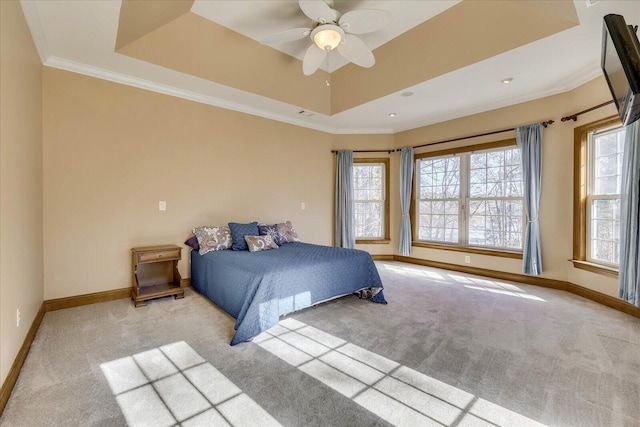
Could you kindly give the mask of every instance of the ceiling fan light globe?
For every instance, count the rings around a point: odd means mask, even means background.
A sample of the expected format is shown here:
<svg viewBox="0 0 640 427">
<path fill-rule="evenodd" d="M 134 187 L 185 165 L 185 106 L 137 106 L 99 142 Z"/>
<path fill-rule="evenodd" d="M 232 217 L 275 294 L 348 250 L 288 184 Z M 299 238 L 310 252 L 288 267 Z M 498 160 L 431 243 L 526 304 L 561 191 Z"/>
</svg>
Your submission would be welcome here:
<svg viewBox="0 0 640 427">
<path fill-rule="evenodd" d="M 311 33 L 311 37 L 317 47 L 323 50 L 331 50 L 337 47 L 343 39 L 345 33 L 339 26 L 330 24 L 322 25 L 315 28 Z"/>
</svg>

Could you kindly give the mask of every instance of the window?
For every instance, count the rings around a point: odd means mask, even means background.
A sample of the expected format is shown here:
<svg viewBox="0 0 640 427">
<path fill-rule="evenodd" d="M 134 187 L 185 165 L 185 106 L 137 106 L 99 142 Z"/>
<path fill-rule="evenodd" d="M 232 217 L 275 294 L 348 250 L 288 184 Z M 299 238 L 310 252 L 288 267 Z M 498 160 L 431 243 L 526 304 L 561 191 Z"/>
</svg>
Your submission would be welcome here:
<svg viewBox="0 0 640 427">
<path fill-rule="evenodd" d="M 417 240 L 424 243 L 432 243 L 506 251 L 522 251 L 524 222 L 523 217 L 523 191 L 520 152 L 515 146 L 515 140 L 504 141 L 442 152 L 422 154 L 417 156 L 416 208 L 415 217 Z"/>
<path fill-rule="evenodd" d="M 622 160 L 625 132 L 624 128 L 619 127 L 608 130 L 589 133 L 587 157 L 589 165 L 588 172 L 587 216 L 588 220 L 587 235 L 587 260 L 617 266 L 619 262 L 620 232 L 620 197 L 622 166 Z"/>
<path fill-rule="evenodd" d="M 419 171 L 418 190 L 418 240 L 452 243 L 458 243 L 459 238 L 460 188 L 460 156 L 418 160 L 417 170 Z"/>
<path fill-rule="evenodd" d="M 520 154 L 520 150 L 514 147 L 469 154 L 470 165 L 469 170 L 469 235 L 468 244 L 476 246 L 485 246 L 518 250 L 522 250 L 523 230 L 523 187 Z"/>
<path fill-rule="evenodd" d="M 595 122 L 575 129 L 574 170 L 574 266 L 580 268 L 616 277 L 619 260 L 620 230 L 620 197 L 622 160 L 625 131 L 618 119 L 614 117 Z"/>
<path fill-rule="evenodd" d="M 390 159 L 354 159 L 353 174 L 355 225 L 355 234 L 357 243 L 386 243 L 389 238 L 389 204 L 387 193 L 389 180 L 387 171 Z"/>
</svg>

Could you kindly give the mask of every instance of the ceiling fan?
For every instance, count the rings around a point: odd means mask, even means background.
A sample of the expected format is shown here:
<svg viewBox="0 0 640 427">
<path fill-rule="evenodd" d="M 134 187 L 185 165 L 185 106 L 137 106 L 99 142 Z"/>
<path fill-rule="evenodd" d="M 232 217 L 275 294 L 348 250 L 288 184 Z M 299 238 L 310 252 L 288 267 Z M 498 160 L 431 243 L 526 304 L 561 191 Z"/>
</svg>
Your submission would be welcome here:
<svg viewBox="0 0 640 427">
<path fill-rule="evenodd" d="M 375 63 L 375 58 L 371 50 L 356 34 L 364 34 L 376 31 L 387 25 L 391 19 L 391 15 L 387 10 L 365 9 L 347 12 L 343 15 L 333 8 L 333 0 L 299 0 L 299 5 L 303 13 L 316 23 L 312 28 L 297 28 L 277 33 L 261 41 L 262 44 L 276 44 L 298 40 L 309 36 L 313 43 L 307 48 L 303 61 L 303 74 L 312 75 L 321 65 L 331 50 L 336 49 L 341 55 L 354 64 L 367 68 L 372 67 Z"/>
</svg>

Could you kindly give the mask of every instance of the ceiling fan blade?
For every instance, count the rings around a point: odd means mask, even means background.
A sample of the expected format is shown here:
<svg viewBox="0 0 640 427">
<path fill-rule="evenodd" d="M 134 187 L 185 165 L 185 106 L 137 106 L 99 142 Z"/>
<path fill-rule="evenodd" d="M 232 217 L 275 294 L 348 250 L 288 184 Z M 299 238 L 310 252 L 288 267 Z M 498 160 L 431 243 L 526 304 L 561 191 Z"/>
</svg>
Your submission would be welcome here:
<svg viewBox="0 0 640 427">
<path fill-rule="evenodd" d="M 391 20 L 391 15 L 388 11 L 372 9 L 364 9 L 347 12 L 340 18 L 339 23 L 340 25 L 346 32 L 354 34 L 364 34 L 379 30 L 387 25 Z"/>
<path fill-rule="evenodd" d="M 305 15 L 311 19 L 316 22 L 324 23 L 328 23 L 333 22 L 336 18 L 335 12 L 322 0 L 299 0 L 299 5 L 302 11 Z"/>
<path fill-rule="evenodd" d="M 297 28 L 274 34 L 260 41 L 261 44 L 269 45 L 276 44 L 293 41 L 302 39 L 310 35 L 311 29 L 309 28 Z"/>
<path fill-rule="evenodd" d="M 303 62 L 303 73 L 306 75 L 312 75 L 320 66 L 325 59 L 327 53 L 312 43 L 307 50 L 304 57 Z"/>
<path fill-rule="evenodd" d="M 375 63 L 375 58 L 371 50 L 360 38 L 350 34 L 346 34 L 343 43 L 339 44 L 337 48 L 338 52 L 347 59 L 357 65 L 367 68 L 372 67 Z"/>
</svg>

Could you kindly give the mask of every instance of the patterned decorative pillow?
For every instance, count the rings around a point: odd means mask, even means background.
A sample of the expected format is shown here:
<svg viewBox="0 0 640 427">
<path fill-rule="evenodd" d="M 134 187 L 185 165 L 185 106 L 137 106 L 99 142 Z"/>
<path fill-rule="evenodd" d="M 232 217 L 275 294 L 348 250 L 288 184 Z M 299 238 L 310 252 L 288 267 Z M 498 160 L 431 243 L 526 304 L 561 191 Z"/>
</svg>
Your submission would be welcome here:
<svg viewBox="0 0 640 427">
<path fill-rule="evenodd" d="M 278 249 L 279 247 L 270 235 L 253 236 L 247 235 L 245 238 L 248 248 L 250 252 L 255 252 L 273 249 Z"/>
<path fill-rule="evenodd" d="M 211 251 L 224 250 L 231 248 L 232 244 L 232 240 L 229 227 L 225 226 L 217 226 L 213 227 L 205 226 L 197 227 L 192 230 L 198 241 L 199 247 L 199 253 L 203 255 Z"/>
<path fill-rule="evenodd" d="M 293 227 L 291 221 L 286 221 L 285 223 L 281 223 L 277 224 L 278 229 L 278 233 L 280 237 L 280 244 L 296 242 L 299 242 L 300 240 L 297 233 Z"/>
<path fill-rule="evenodd" d="M 272 237 L 274 242 L 278 245 L 281 245 L 279 232 L 278 231 L 278 225 L 276 224 L 271 225 L 269 224 L 260 224 L 258 225 L 259 233 L 261 236 L 268 235 Z"/>
<path fill-rule="evenodd" d="M 231 249 L 234 250 L 247 250 L 248 248 L 245 240 L 245 236 L 259 236 L 258 224 L 257 222 L 245 223 L 239 223 L 230 222 L 228 225 L 230 229 L 232 242 Z"/>
</svg>

